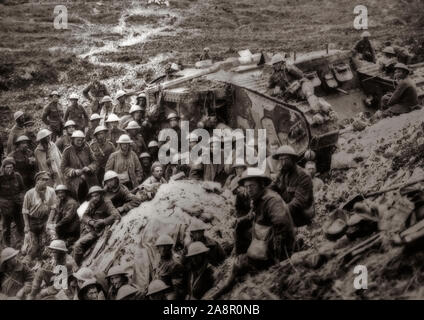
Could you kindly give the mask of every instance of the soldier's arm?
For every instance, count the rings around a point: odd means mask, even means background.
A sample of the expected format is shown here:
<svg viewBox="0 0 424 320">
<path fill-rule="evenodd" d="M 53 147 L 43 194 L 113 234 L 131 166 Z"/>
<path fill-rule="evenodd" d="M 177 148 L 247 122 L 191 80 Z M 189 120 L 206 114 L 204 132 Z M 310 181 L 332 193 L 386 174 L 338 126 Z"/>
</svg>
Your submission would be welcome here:
<svg viewBox="0 0 424 320">
<path fill-rule="evenodd" d="M 34 273 L 28 267 L 24 266 L 23 268 L 24 280 L 23 279 L 24 285 L 24 291 L 26 292 L 30 292 L 31 290 L 34 279 Z"/>
<path fill-rule="evenodd" d="M 119 208 L 116 208 L 121 212 L 127 212 L 134 208 L 138 207 L 141 203 L 141 200 L 135 195 L 130 192 L 127 188 L 123 188 L 123 194 L 124 202 L 125 202 L 123 206 Z"/>
<path fill-rule="evenodd" d="M 67 107 L 63 118 L 65 122 L 68 120 L 69 116 L 69 106 L 68 109 Z"/>
<path fill-rule="evenodd" d="M 143 170 L 141 166 L 140 162 L 137 156 L 135 155 L 134 154 L 135 171 L 135 172 L 137 179 L 137 184 L 141 183 L 142 181 L 143 174 Z"/>
<path fill-rule="evenodd" d="M 92 148 L 88 148 L 89 154 L 89 158 L 90 164 L 88 166 L 94 174 L 95 171 L 96 173 L 97 168 L 97 164 L 94 154 L 91 149 Z"/>
<path fill-rule="evenodd" d="M 37 297 L 35 296 L 40 292 L 41 288 L 41 285 L 43 281 L 48 285 L 49 285 L 51 281 L 50 280 L 51 278 L 54 274 L 50 271 L 43 268 L 41 268 L 36 271 L 36 273 L 32 283 L 31 293 L 29 294 L 33 297 Z"/>
<path fill-rule="evenodd" d="M 104 219 L 103 220 L 104 224 L 107 225 L 111 225 L 116 220 L 120 220 L 120 215 L 117 209 L 115 208 L 110 200 L 105 200 L 105 205 L 106 203 L 108 217 Z"/>
<path fill-rule="evenodd" d="M 63 152 L 64 147 L 63 142 L 63 138 L 62 137 L 58 139 L 57 139 L 56 143 L 55 143 L 58 149 L 62 152 Z"/>
<path fill-rule="evenodd" d="M 24 197 L 24 199 L 22 209 L 22 213 L 24 222 L 25 232 L 28 232 L 29 230 L 29 221 L 28 216 L 30 208 L 30 200 L 27 192 Z"/>
<path fill-rule="evenodd" d="M 301 210 L 306 209 L 308 206 L 308 202 L 311 191 L 313 189 L 312 185 L 312 181 L 310 177 L 306 175 L 299 179 L 298 180 L 295 189 L 294 193 L 294 197 L 292 199 L 288 204 L 288 205 L 290 212 L 295 212 L 295 211 L 300 209 Z"/>
<path fill-rule="evenodd" d="M 298 80 L 303 78 L 304 76 L 303 72 L 296 66 L 291 64 L 290 63 L 287 67 L 289 73 Z"/>
<path fill-rule="evenodd" d="M 89 84 L 83 91 L 83 96 L 89 100 L 93 100 L 92 99 L 89 94 L 89 93 L 92 88 L 92 84 Z"/>
<path fill-rule="evenodd" d="M 399 103 L 404 92 L 408 87 L 408 84 L 404 81 L 400 81 L 397 86 L 390 99 L 387 104 L 388 106 L 393 105 Z"/>
<path fill-rule="evenodd" d="M 64 215 L 62 219 L 56 223 L 56 226 L 61 226 L 70 222 L 75 219 L 76 215 L 77 215 L 78 203 L 76 202 L 70 201 L 72 202 L 68 202 L 66 206 L 64 208 Z"/>
<path fill-rule="evenodd" d="M 109 171 L 110 170 L 114 170 L 115 159 L 115 155 L 113 154 L 111 154 L 108 159 L 105 167 L 105 172 Z"/>
<path fill-rule="evenodd" d="M 42 116 L 42 120 L 44 124 L 49 125 L 48 116 L 49 106 L 46 106 L 43 110 Z"/>
</svg>

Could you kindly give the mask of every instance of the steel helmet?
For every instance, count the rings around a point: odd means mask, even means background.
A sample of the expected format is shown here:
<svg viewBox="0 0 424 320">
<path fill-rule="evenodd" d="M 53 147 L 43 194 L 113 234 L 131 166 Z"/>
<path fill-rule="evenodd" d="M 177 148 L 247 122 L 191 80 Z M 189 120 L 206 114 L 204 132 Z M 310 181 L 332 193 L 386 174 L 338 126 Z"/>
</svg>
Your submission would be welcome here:
<svg viewBox="0 0 424 320">
<path fill-rule="evenodd" d="M 108 131 L 108 130 L 105 126 L 101 125 L 99 127 L 98 125 L 95 129 L 93 134 L 95 135 L 100 132 L 104 131 Z"/>
<path fill-rule="evenodd" d="M 382 52 L 385 53 L 391 54 L 394 55 L 396 54 L 393 47 L 389 46 L 387 47 L 385 47 Z"/>
<path fill-rule="evenodd" d="M 106 121 L 106 123 L 115 122 L 119 122 L 120 120 L 120 119 L 116 114 L 112 113 L 108 116 L 108 117 Z"/>
<path fill-rule="evenodd" d="M 50 95 L 51 96 L 55 96 L 53 95 L 60 96 L 60 94 L 55 90 L 51 92 Z"/>
<path fill-rule="evenodd" d="M 94 193 L 104 193 L 104 189 L 99 186 L 93 186 L 89 189 L 88 194 L 89 195 L 90 195 Z"/>
<path fill-rule="evenodd" d="M 19 136 L 15 142 L 15 144 L 17 144 L 24 141 L 30 141 L 30 140 L 27 136 L 23 135 L 21 136 Z"/>
<path fill-rule="evenodd" d="M 123 275 L 127 276 L 127 272 L 125 267 L 121 265 L 117 265 L 119 266 L 115 266 L 111 268 L 110 268 L 107 274 L 106 278 L 108 278 L 112 276 L 119 275 Z"/>
<path fill-rule="evenodd" d="M 66 128 L 70 126 L 76 126 L 76 124 L 73 120 L 69 120 L 64 124 L 64 128 Z"/>
<path fill-rule="evenodd" d="M 66 185 L 60 184 L 56 186 L 55 191 L 56 193 L 60 191 L 69 191 L 69 190 Z"/>
<path fill-rule="evenodd" d="M 103 118 L 98 114 L 96 113 L 93 113 L 90 117 L 90 121 L 99 120 Z"/>
<path fill-rule="evenodd" d="M 284 62 L 285 60 L 283 56 L 284 55 L 282 55 L 278 53 L 276 54 L 271 58 L 271 62 L 270 62 L 272 65 L 280 62 Z"/>
<path fill-rule="evenodd" d="M 16 162 L 14 158 L 9 156 L 5 158 L 2 161 L 2 166 L 4 167 L 11 164 L 15 167 L 16 166 Z"/>
<path fill-rule="evenodd" d="M 190 133 L 188 136 L 189 143 L 190 142 L 198 142 L 199 138 L 197 134 L 194 133 Z"/>
<path fill-rule="evenodd" d="M 199 220 L 193 220 L 189 227 L 189 231 L 191 232 L 198 231 L 202 231 L 207 229 L 207 227 L 205 223 L 203 221 Z"/>
<path fill-rule="evenodd" d="M 139 291 L 138 290 L 138 289 L 131 285 L 126 284 L 126 285 L 121 286 L 118 291 L 116 298 L 116 300 L 121 300 Z"/>
<path fill-rule="evenodd" d="M 297 156 L 296 152 L 295 151 L 292 146 L 286 145 L 282 145 L 284 146 L 280 146 L 277 150 L 272 156 L 273 159 L 279 159 L 277 158 L 281 155 L 286 155 Z"/>
<path fill-rule="evenodd" d="M 77 130 L 73 132 L 71 138 L 85 138 L 85 134 L 80 130 Z"/>
<path fill-rule="evenodd" d="M 142 93 L 138 94 L 137 99 L 140 98 L 146 98 L 146 94 L 144 92 L 140 92 Z"/>
<path fill-rule="evenodd" d="M 69 98 L 71 100 L 75 99 L 76 100 L 80 99 L 79 98 L 77 94 L 73 93 L 72 93 Z"/>
<path fill-rule="evenodd" d="M 161 292 L 168 289 L 170 287 L 161 280 L 157 279 L 155 280 L 154 280 L 149 284 L 148 289 L 147 296 L 157 293 Z"/>
<path fill-rule="evenodd" d="M 77 280 L 84 281 L 88 280 L 93 279 L 95 278 L 94 274 L 90 268 L 86 267 L 82 267 L 75 273 L 73 273 L 73 275 Z"/>
<path fill-rule="evenodd" d="M 210 51 L 210 48 L 208 47 L 206 47 L 202 50 L 206 51 Z"/>
<path fill-rule="evenodd" d="M 129 136 L 125 134 L 124 134 L 119 137 L 119 139 L 115 142 L 118 144 L 129 144 L 133 143 L 133 142 Z"/>
<path fill-rule="evenodd" d="M 167 116 L 167 120 L 175 119 L 179 119 L 178 115 L 175 113 L 171 113 Z"/>
<path fill-rule="evenodd" d="M 156 241 L 155 244 L 155 246 L 172 245 L 174 245 L 174 241 L 173 240 L 169 235 L 165 234 L 166 235 L 160 235 Z"/>
<path fill-rule="evenodd" d="M 126 95 L 126 92 L 122 90 L 118 90 L 117 94 L 116 95 L 116 99 L 122 98 L 121 97 Z"/>
<path fill-rule="evenodd" d="M 110 170 L 106 172 L 104 176 L 104 182 L 105 182 L 112 179 L 117 178 L 119 178 L 117 173 L 114 171 Z"/>
<path fill-rule="evenodd" d="M 5 262 L 11 259 L 19 254 L 19 251 L 14 249 L 15 248 L 7 247 L 3 249 L 0 256 L 0 265 L 1 265 Z"/>
<path fill-rule="evenodd" d="M 397 69 L 401 69 L 407 71 L 409 74 L 410 72 L 409 68 L 404 64 L 402 63 L 397 63 L 394 68 Z"/>
<path fill-rule="evenodd" d="M 130 121 L 126 127 L 125 130 L 131 130 L 135 129 L 133 130 L 141 129 L 141 128 L 137 122 L 135 121 Z"/>
<path fill-rule="evenodd" d="M 313 150 L 309 149 L 305 152 L 304 157 L 307 161 L 311 161 L 315 160 L 316 156 L 316 154 Z"/>
<path fill-rule="evenodd" d="M 132 105 L 129 111 L 130 115 L 131 114 L 138 111 L 143 111 L 141 107 L 138 105 Z"/>
<path fill-rule="evenodd" d="M 139 157 L 140 159 L 147 158 L 151 158 L 151 155 L 149 153 L 145 152 L 144 152 L 142 153 L 141 153 Z"/>
<path fill-rule="evenodd" d="M 190 171 L 193 172 L 202 172 L 204 171 L 204 167 L 202 163 L 195 163 L 190 166 Z"/>
<path fill-rule="evenodd" d="M 106 96 L 108 95 L 104 96 L 101 100 L 100 103 L 111 102 L 112 102 L 112 98 L 111 100 L 110 96 Z"/>
<path fill-rule="evenodd" d="M 148 145 L 148 148 L 154 147 L 158 147 L 158 142 L 156 141 L 150 141 Z"/>
<path fill-rule="evenodd" d="M 46 129 L 42 129 L 37 133 L 36 140 L 38 142 L 43 139 L 46 138 L 46 137 L 51 135 L 53 133 L 50 130 Z"/>
<path fill-rule="evenodd" d="M 68 250 L 64 241 L 62 240 L 53 240 L 50 244 L 48 248 L 55 250 L 61 251 L 64 252 L 68 252 Z"/>
<path fill-rule="evenodd" d="M 369 37 L 372 35 L 367 31 L 364 31 L 361 35 L 362 38 Z"/>
<path fill-rule="evenodd" d="M 192 243 L 191 243 L 188 248 L 188 253 L 187 251 L 186 257 L 189 257 L 197 255 L 208 252 L 209 250 L 201 241 L 197 241 Z"/>
<path fill-rule="evenodd" d="M 14 119 L 15 121 L 21 117 L 24 116 L 24 112 L 23 112 L 19 110 L 20 111 L 16 111 L 14 114 Z"/>
<path fill-rule="evenodd" d="M 251 168 L 248 170 L 244 171 L 241 177 L 238 182 L 240 184 L 238 185 L 243 185 L 244 181 L 251 179 L 261 179 L 266 183 L 264 184 L 269 185 L 271 183 L 271 179 L 266 172 L 264 173 L 261 169 L 257 168 Z"/>
</svg>

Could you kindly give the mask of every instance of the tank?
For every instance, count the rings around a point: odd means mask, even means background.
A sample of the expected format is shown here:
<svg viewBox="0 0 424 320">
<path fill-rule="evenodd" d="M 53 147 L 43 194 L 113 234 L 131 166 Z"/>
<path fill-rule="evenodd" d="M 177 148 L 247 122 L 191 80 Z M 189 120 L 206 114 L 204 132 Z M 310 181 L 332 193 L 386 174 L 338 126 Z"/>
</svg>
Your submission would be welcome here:
<svg viewBox="0 0 424 320">
<path fill-rule="evenodd" d="M 364 62 L 355 61 L 350 51 L 332 50 L 318 51 L 286 58 L 286 62 L 296 65 L 302 71 L 313 87 L 316 96 L 322 104 L 330 106 L 330 116 L 325 116 L 318 122 L 314 117 L 314 113 L 306 99 L 297 99 L 274 96 L 268 87 L 268 82 L 272 72 L 269 55 L 265 53 L 251 54 L 247 49 L 238 56 L 212 64 L 209 60 L 197 63 L 197 68 L 188 68 L 174 74 L 172 79 L 162 78 L 162 83 L 157 81 L 146 89 L 148 105 L 152 105 L 161 100 L 161 105 L 165 108 L 163 114 L 177 112 L 183 120 L 189 120 L 191 131 L 201 121 L 207 128 L 211 119 L 214 126 L 218 123 L 233 128 L 250 129 L 267 129 L 267 143 L 290 144 L 301 157 L 309 149 L 315 151 L 318 171 L 325 172 L 331 168 L 331 158 L 338 141 L 340 124 L 362 112 L 374 113 L 376 109 L 365 104 L 365 99 L 371 95 L 378 100 L 386 92 L 393 90 L 395 83 L 380 71 L 377 64 L 372 66 Z M 423 90 L 419 84 L 423 84 L 419 78 L 416 82 L 422 100 Z M 166 126 L 164 116 L 162 126 Z M 421 70 L 414 73 L 419 75 Z"/>
</svg>

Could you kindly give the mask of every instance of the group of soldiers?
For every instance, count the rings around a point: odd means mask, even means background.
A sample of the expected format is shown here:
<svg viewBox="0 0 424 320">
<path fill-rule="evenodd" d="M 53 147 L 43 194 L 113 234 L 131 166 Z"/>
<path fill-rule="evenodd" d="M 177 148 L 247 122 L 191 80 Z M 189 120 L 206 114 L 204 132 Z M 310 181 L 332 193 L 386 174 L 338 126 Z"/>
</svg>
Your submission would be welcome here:
<svg viewBox="0 0 424 320">
<path fill-rule="evenodd" d="M 359 59 L 373 63 L 378 63 L 380 70 L 388 77 L 396 81 L 396 85 L 394 91 L 386 94 L 379 100 L 379 109 L 381 110 L 384 117 L 397 115 L 410 112 L 416 108 L 419 104 L 417 89 L 415 84 L 410 77 L 411 71 L 407 64 L 409 63 L 411 56 L 403 47 L 393 46 L 388 42 L 386 47 L 382 51 L 382 57 L 377 60 L 375 49 L 370 39 L 371 35 L 368 31 L 364 31 L 361 36 L 361 40 L 356 43 L 352 51 L 358 55 Z M 373 102 L 378 100 L 373 97 L 369 97 L 365 101 L 367 105 L 371 106 Z"/>
<path fill-rule="evenodd" d="M 156 134 L 149 126 L 146 131 L 146 97 L 141 93 L 137 98 L 137 104 L 128 105 L 125 91 L 117 92 L 118 105 L 114 106 L 105 86 L 97 80 L 83 92 L 92 102 L 91 116 L 79 103 L 79 96 L 71 93 L 69 106 L 64 113 L 58 102 L 60 95 L 55 91 L 51 92 L 51 102 L 43 109 L 42 120 L 46 127 L 31 135 L 32 124 L 24 112 L 18 110 L 14 115 L 15 124 L 10 131 L 6 154 L 3 158 L 0 176 L 0 205 L 2 224 L 2 243 L 0 285 L 2 295 L 23 299 L 38 299 L 52 296 L 73 299 L 199 299 L 218 282 L 213 277 L 213 269 L 224 261 L 229 253 L 238 256 L 230 277 L 213 296 L 217 298 L 228 289 L 241 274 L 260 270 L 288 257 L 295 248 L 295 227 L 310 224 L 314 213 L 313 194 L 316 183 L 313 170 L 305 170 L 297 165 L 297 153 L 289 146 L 282 146 L 269 155 L 267 173 L 253 170 L 248 173 L 246 164 L 238 162 L 231 165 L 198 163 L 186 165 L 181 162 L 181 154 L 177 153 L 176 162 L 163 166 L 158 160 L 159 144 Z M 94 274 L 92 270 L 81 266 L 85 256 L 107 230 L 125 214 L 145 201 L 151 200 L 160 184 L 182 179 L 219 182 L 236 196 L 237 222 L 234 228 L 235 244 L 232 252 L 227 252 L 215 241 L 205 236 L 206 225 L 196 223 L 189 226 L 191 242 L 176 253 L 174 240 L 168 235 L 160 235 L 155 244 L 162 259 L 153 271 L 148 291 L 143 293 L 131 280 L 128 266 L 115 266 L 105 275 Z M 69 275 L 68 289 L 60 291 L 53 286 L 54 268 L 58 265 L 66 266 Z M 165 116 L 169 127 L 179 130 L 179 116 L 174 112 Z M 191 149 L 200 139 L 192 132 L 187 138 Z M 211 138 L 211 152 L 215 152 L 213 145 L 221 140 Z M 309 162 L 306 167 L 316 169 L 314 162 Z M 86 203 L 82 217 L 77 212 Z"/>
</svg>

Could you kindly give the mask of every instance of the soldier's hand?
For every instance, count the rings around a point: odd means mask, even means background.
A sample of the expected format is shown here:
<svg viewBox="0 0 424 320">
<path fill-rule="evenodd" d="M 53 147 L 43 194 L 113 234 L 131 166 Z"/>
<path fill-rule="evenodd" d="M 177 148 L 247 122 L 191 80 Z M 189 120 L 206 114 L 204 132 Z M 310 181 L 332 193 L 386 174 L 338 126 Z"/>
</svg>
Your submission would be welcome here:
<svg viewBox="0 0 424 320">
<path fill-rule="evenodd" d="M 82 176 L 80 175 L 84 172 L 83 171 L 79 169 L 75 169 L 74 171 L 74 175 L 77 176 Z"/>
<path fill-rule="evenodd" d="M 94 225 L 94 226 L 96 229 L 101 228 L 105 226 L 105 224 L 103 220 L 99 220 L 95 222 Z"/>
<path fill-rule="evenodd" d="M 91 173 L 91 169 L 89 167 L 85 167 L 81 170 L 85 173 Z"/>
</svg>

